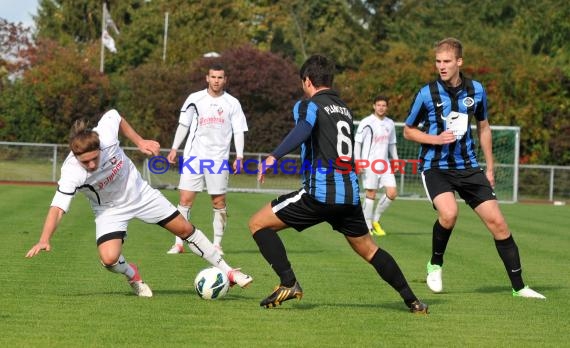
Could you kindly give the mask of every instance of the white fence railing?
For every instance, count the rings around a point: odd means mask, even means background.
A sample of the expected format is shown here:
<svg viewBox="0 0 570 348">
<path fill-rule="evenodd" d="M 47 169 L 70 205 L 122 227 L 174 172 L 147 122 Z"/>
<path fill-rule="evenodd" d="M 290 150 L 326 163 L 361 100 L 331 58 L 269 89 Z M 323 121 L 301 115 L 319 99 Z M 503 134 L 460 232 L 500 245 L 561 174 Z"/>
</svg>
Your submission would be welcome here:
<svg viewBox="0 0 570 348">
<path fill-rule="evenodd" d="M 28 182 L 32 183 L 43 182 L 57 182 L 61 165 L 68 154 L 68 145 L 33 143 L 9 142 L 0 142 L 0 182 Z M 559 201 L 570 201 L 570 166 L 540 165 L 518 165 L 516 169 L 510 164 L 497 163 L 497 171 L 502 167 L 518 170 L 518 189 L 515 193 L 513 201 L 530 200 Z M 275 175 L 275 178 L 269 177 L 265 184 L 261 185 L 256 181 L 254 175 L 247 174 L 230 177 L 230 191 L 265 192 L 284 192 L 293 190 L 299 187 L 299 178 L 295 175 Z M 146 157 L 138 152 L 135 147 L 126 147 L 125 150 L 149 182 L 155 187 L 168 188 L 175 188 L 178 182 L 178 171 L 173 167 L 168 173 L 154 174 L 149 171 L 146 165 Z M 397 173 L 400 197 L 406 199 L 424 199 L 425 195 L 419 176 L 409 171 L 405 174 Z M 245 153 L 246 157 L 256 161 L 261 160 L 265 154 L 259 153 Z M 166 156 L 168 149 L 162 149 L 162 155 Z M 298 159 L 298 156 L 291 156 L 292 159 Z"/>
</svg>

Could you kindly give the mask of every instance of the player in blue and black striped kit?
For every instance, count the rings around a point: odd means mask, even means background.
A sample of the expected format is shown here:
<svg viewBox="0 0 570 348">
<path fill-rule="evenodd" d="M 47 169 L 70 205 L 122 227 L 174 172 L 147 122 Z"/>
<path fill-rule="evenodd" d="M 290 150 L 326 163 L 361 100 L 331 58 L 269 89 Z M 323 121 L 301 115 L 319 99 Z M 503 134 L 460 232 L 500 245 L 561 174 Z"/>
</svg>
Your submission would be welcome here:
<svg viewBox="0 0 570 348">
<path fill-rule="evenodd" d="M 288 227 L 301 231 L 322 222 L 328 222 L 333 229 L 343 234 L 353 249 L 376 269 L 378 274 L 398 292 L 412 313 L 428 314 L 428 306 L 420 301 L 413 293 L 397 263 L 390 254 L 379 248 L 369 234 L 360 203 L 358 180 L 354 170 L 353 153 L 353 117 L 348 107 L 331 88 L 334 76 L 334 63 L 324 56 L 314 55 L 305 62 L 300 71 L 303 90 L 307 98 L 296 103 L 293 110 L 295 126 L 278 147 L 259 166 L 258 180 L 263 182 L 265 170 L 276 163 L 279 159 L 300 146 L 302 161 L 313 170 L 303 170 L 303 187 L 299 190 L 279 197 L 254 214 L 250 220 L 249 227 L 261 253 L 280 278 L 280 284 L 268 297 L 261 301 L 260 305 L 269 308 L 280 304 L 284 301 L 302 297 L 303 293 L 290 264 L 285 248 L 277 232 Z"/>
<path fill-rule="evenodd" d="M 498 253 L 504 264 L 511 282 L 513 296 L 520 297 L 544 299 L 545 297 L 524 284 L 522 277 L 522 269 L 518 249 L 499 207 L 494 190 L 494 179 L 491 129 L 488 121 L 486 92 L 480 82 L 465 77 L 459 70 L 463 63 L 461 42 L 453 38 L 447 38 L 437 43 L 435 49 L 436 66 L 440 78 L 422 87 L 416 95 L 409 112 L 404 130 L 404 138 L 420 143 L 420 169 L 426 193 L 438 213 L 438 218 L 433 225 L 432 246 L 432 256 L 427 265 L 427 285 L 435 293 L 443 291 L 442 274 L 443 257 L 458 216 L 458 210 L 455 192 L 470 206 L 481 219 L 493 236 Z M 479 166 L 476 156 L 474 139 L 471 133 L 470 122 L 474 117 L 476 122 L 479 141 L 486 163 L 485 173 Z"/>
</svg>

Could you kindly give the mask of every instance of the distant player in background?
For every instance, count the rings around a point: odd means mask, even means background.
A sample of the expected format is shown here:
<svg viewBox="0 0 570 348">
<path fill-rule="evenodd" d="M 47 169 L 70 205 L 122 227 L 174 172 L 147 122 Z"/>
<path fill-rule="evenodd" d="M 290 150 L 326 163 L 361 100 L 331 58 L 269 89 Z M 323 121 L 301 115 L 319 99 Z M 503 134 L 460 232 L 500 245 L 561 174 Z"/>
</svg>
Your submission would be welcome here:
<svg viewBox="0 0 570 348">
<path fill-rule="evenodd" d="M 397 197 L 396 180 L 391 168 L 388 154 L 394 161 L 398 159 L 396 144 L 396 135 L 394 122 L 387 116 L 388 106 L 388 98 L 380 95 L 375 98 L 373 104 L 374 113 L 361 120 L 355 136 L 355 146 L 354 155 L 356 160 L 367 160 L 371 163 L 376 160 L 382 160 L 373 168 L 382 173 L 374 173 L 371 165 L 361 171 L 362 185 L 365 190 L 365 200 L 363 206 L 364 217 L 371 234 L 382 236 L 386 234 L 380 223 L 381 215 Z M 385 192 L 379 199 L 375 208 L 376 191 L 384 186 Z"/>
<path fill-rule="evenodd" d="M 63 163 L 58 187 L 46 217 L 40 240 L 25 255 L 29 258 L 35 256 L 42 250 L 51 251 L 50 240 L 76 193 L 80 190 L 88 198 L 95 216 L 96 232 L 96 242 L 101 263 L 109 271 L 125 275 L 135 294 L 142 297 L 149 297 L 153 295 L 149 286 L 143 282 L 137 267 L 128 263 L 122 253 L 122 246 L 125 240 L 129 221 L 136 218 L 148 223 L 159 225 L 187 242 L 193 252 L 226 273 L 230 281 L 242 287 L 249 285 L 253 279 L 228 265 L 203 233 L 181 216 L 177 209 L 157 190 L 149 186 L 120 146 L 118 137 L 119 131 L 133 142 L 145 155 L 158 155 L 160 148 L 159 142 L 143 139 L 116 110 L 110 110 L 103 115 L 95 129 L 87 128 L 87 122 L 79 121 L 73 126 L 70 138 L 71 152 Z"/>
<path fill-rule="evenodd" d="M 374 268 L 378 275 L 396 291 L 412 313 L 428 314 L 428 307 L 415 296 L 397 263 L 389 253 L 378 247 L 370 234 L 365 222 L 360 201 L 358 179 L 354 170 L 353 151 L 353 116 L 349 108 L 332 88 L 335 66 L 333 61 L 321 55 L 313 55 L 305 61 L 300 70 L 300 77 L 305 98 L 297 102 L 293 109 L 294 127 L 276 149 L 258 167 L 258 180 L 263 183 L 266 169 L 272 167 L 280 158 L 301 146 L 301 163 L 310 163 L 313 170 L 303 172 L 302 189 L 281 196 L 268 203 L 252 216 L 249 222 L 249 228 L 262 255 L 280 278 L 280 283 L 270 295 L 259 303 L 266 308 L 278 306 L 284 301 L 302 297 L 303 291 L 288 259 L 286 249 L 277 233 L 291 226 L 299 232 L 325 221 L 332 229 L 341 233 L 354 251 Z"/>
<path fill-rule="evenodd" d="M 190 219 L 192 206 L 198 193 L 202 191 L 205 185 L 210 196 L 213 208 L 213 244 L 223 256 L 221 243 L 227 224 L 226 191 L 228 187 L 229 169 L 221 167 L 228 164 L 232 134 L 236 151 L 236 159 L 232 165 L 234 173 L 240 173 L 243 165 L 244 134 L 248 129 L 244 113 L 238 100 L 224 90 L 227 80 L 224 68 L 220 65 L 211 65 L 206 76 L 207 88 L 189 95 L 182 107 L 171 151 L 167 157 L 170 163 L 176 163 L 177 151 L 188 134 L 184 151 L 184 161 L 191 159 L 188 164 L 192 169 L 182 167 L 182 172 L 179 183 L 179 200 L 178 209 L 186 219 Z M 183 241 L 176 237 L 174 245 L 168 250 L 168 254 L 184 253 Z M 201 170 L 201 163 L 213 164 L 212 173 L 208 170 Z"/>
<path fill-rule="evenodd" d="M 494 189 L 494 168 L 491 129 L 488 121 L 486 92 L 482 84 L 463 75 L 460 70 L 463 63 L 461 42 L 454 38 L 446 38 L 435 45 L 435 64 L 439 75 L 438 79 L 423 86 L 415 96 L 405 123 L 404 134 L 405 138 L 420 144 L 420 170 L 427 195 L 439 215 L 433 226 L 432 245 L 432 256 L 427 265 L 427 285 L 435 294 L 443 290 L 442 275 L 443 257 L 458 216 L 458 210 L 455 192 L 475 211 L 493 236 L 496 248 L 511 281 L 513 296 L 520 297 L 544 299 L 545 297 L 524 284 L 522 277 L 522 268 L 518 249 L 498 204 Z M 476 157 L 475 142 L 471 133 L 470 122 L 473 117 L 476 121 L 478 138 L 486 164 L 485 172 L 479 165 Z M 419 129 L 419 124 L 423 124 L 424 131 Z"/>
</svg>

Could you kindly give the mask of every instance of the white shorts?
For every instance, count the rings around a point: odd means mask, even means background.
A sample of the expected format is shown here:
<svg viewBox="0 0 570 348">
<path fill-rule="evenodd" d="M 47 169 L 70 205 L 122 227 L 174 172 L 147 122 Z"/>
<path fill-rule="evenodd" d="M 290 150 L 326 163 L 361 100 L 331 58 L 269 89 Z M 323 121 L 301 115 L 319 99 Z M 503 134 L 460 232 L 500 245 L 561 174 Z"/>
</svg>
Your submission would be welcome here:
<svg viewBox="0 0 570 348">
<path fill-rule="evenodd" d="M 226 194 L 227 192 L 229 176 L 229 171 L 222 171 L 218 173 L 210 173 L 206 172 L 202 174 L 193 174 L 184 172 L 180 175 L 180 179 L 178 189 L 195 192 L 202 192 L 205 184 L 208 194 L 213 195 L 217 195 Z"/>
<path fill-rule="evenodd" d="M 135 217 L 147 223 L 154 224 L 161 222 L 177 212 L 177 208 L 159 191 L 145 184 L 139 201 L 129 203 L 119 206 L 108 207 L 101 210 L 95 210 L 96 236 L 96 240 L 107 234 L 116 232 L 127 231 L 129 221 Z"/>
<path fill-rule="evenodd" d="M 374 173 L 371 169 L 366 169 L 364 173 L 361 175 L 362 185 L 364 189 L 371 190 L 376 190 L 383 187 L 396 187 L 396 181 L 394 173 L 387 172 L 380 174 Z"/>
</svg>

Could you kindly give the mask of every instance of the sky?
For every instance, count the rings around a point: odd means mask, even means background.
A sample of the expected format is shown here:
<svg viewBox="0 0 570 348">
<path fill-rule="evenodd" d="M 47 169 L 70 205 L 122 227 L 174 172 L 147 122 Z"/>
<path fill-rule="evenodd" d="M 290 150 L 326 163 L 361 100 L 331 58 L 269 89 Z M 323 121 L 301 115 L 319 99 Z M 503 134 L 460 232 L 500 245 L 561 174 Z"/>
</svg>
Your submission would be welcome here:
<svg viewBox="0 0 570 348">
<path fill-rule="evenodd" d="M 32 14 L 36 15 L 38 3 L 39 0 L 0 0 L 0 17 L 14 23 L 21 22 L 26 26 L 33 26 Z"/>
</svg>

